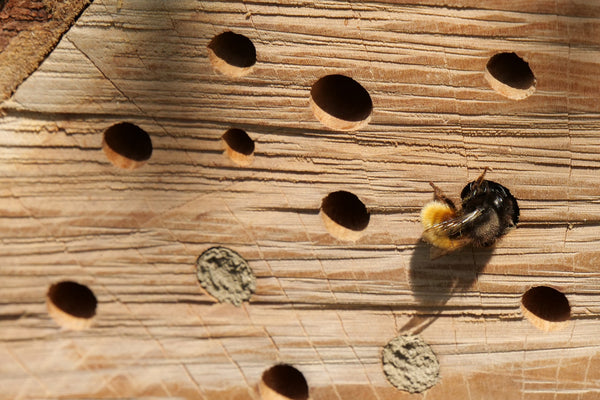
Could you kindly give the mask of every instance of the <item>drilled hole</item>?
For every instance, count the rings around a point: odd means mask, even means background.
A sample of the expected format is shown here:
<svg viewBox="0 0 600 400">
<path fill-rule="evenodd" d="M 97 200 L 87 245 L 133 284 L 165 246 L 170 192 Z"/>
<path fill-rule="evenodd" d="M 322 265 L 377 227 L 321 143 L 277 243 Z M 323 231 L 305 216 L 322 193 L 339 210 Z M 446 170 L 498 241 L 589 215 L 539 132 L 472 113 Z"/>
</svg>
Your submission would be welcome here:
<svg viewBox="0 0 600 400">
<path fill-rule="evenodd" d="M 361 237 L 369 222 L 370 216 L 365 206 L 357 196 L 347 191 L 339 191 L 328 194 L 322 201 L 321 210 L 321 216 L 326 227 L 332 236 L 342 240 L 356 240 Z"/>
<path fill-rule="evenodd" d="M 104 132 L 103 149 L 106 155 L 112 164 L 120 168 L 129 169 L 137 168 L 145 164 L 150 158 L 152 154 L 152 143 L 149 135 L 142 129 L 134 124 L 126 122 L 121 122 L 110 127 Z"/>
<path fill-rule="evenodd" d="M 424 342 L 422 338 L 416 335 L 403 335 L 393 339 L 383 348 L 382 355 L 382 363 L 384 372 L 389 382 L 398 389 L 412 393 L 419 393 L 424 391 L 435 385 L 439 380 L 439 363 L 437 358 L 428 344 Z"/>
<path fill-rule="evenodd" d="M 522 296 L 521 307 L 524 316 L 538 328 L 544 331 L 554 331 L 563 328 L 567 323 L 570 318 L 571 310 L 567 297 L 559 291 L 553 288 L 545 286 L 538 286 L 530 289 Z"/>
<path fill-rule="evenodd" d="M 232 128 L 225 132 L 222 138 L 225 149 L 225 152 L 230 159 L 237 164 L 242 166 L 246 166 L 252 164 L 255 145 L 253 141 L 244 130 Z"/>
<path fill-rule="evenodd" d="M 251 40 L 245 36 L 228 31 L 214 37 L 208 45 L 208 49 L 209 59 L 214 69 L 223 74 L 232 77 L 240 77 L 249 74 L 256 62 L 256 50 Z"/>
<path fill-rule="evenodd" d="M 256 279 L 250 267 L 245 259 L 238 253 L 228 248 L 222 247 L 214 247 L 207 250 L 200 255 L 197 261 L 197 277 L 202 287 L 213 297 L 219 302 L 225 302 L 240 306 L 244 301 L 248 301 L 256 288 Z"/>
<path fill-rule="evenodd" d="M 535 90 L 536 80 L 532 71 L 527 63 L 515 53 L 499 53 L 490 58 L 487 64 L 485 76 L 492 88 L 502 95 L 511 99 L 516 100 L 524 99 L 532 94 Z"/>
<path fill-rule="evenodd" d="M 292 366 L 285 364 L 279 364 L 270 368 L 263 373 L 259 388 L 263 400 L 281 400 L 285 399 L 296 400 L 308 400 L 309 392 L 307 382 L 302 373 Z"/>
<path fill-rule="evenodd" d="M 68 329 L 79 330 L 87 328 L 91 325 L 93 318 L 96 314 L 97 300 L 94 294 L 88 287 L 72 281 L 63 281 L 58 283 L 51 285 L 47 294 L 47 305 L 49 313 L 54 320 L 61 326 Z"/>
<path fill-rule="evenodd" d="M 370 119 L 373 106 L 371 98 L 368 92 L 357 82 L 353 79 L 342 75 L 329 75 L 320 79 L 312 86 L 310 94 L 310 104 L 316 118 L 324 125 L 332 129 L 348 131 L 356 130 L 367 125 Z"/>
</svg>

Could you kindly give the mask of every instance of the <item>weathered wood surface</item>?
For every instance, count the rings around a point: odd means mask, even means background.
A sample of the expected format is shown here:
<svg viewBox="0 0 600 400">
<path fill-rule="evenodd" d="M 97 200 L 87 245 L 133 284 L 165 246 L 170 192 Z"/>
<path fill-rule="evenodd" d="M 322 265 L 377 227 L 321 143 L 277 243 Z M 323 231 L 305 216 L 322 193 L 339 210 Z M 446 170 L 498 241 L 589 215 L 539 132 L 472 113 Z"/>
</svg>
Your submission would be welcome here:
<svg viewBox="0 0 600 400">
<path fill-rule="evenodd" d="M 599 325 L 600 199 L 600 3 L 586 1 L 464 2 L 291 2 L 279 5 L 270 2 L 95 0 L 42 65 L 4 105 L 0 129 L 0 395 L 1 399 L 174 397 L 209 399 L 259 399 L 256 389 L 261 373 L 276 362 L 289 362 L 305 374 L 313 399 L 596 399 L 600 390 Z M 521 204 L 521 225 L 490 251 L 469 249 L 431 262 L 420 238 L 419 210 L 431 197 L 430 180 L 454 196 L 486 166 L 493 168 L 488 177 L 509 187 Z M 423 395 L 410 395 L 396 390 L 385 379 L 380 363 L 381 348 L 413 320 L 430 322 L 420 333 L 440 358 L 442 381 Z M 356 132 L 335 132 L 321 126 L 308 106 L 311 84 L 333 72 L 353 77 L 370 93 L 374 107 L 370 124 Z M 214 244 L 230 247 L 246 257 L 257 277 L 257 293 L 242 307 L 214 303 L 200 288 L 195 275 L 195 259 Z M 52 283 L 67 279 L 86 284 L 99 297 L 98 314 L 92 328 L 78 332 L 61 330 L 47 314 L 44 295 Z M 336 190 L 349 190 L 362 200 L 372 215 L 366 233 L 355 243 L 332 238 L 318 214 L 322 197 Z M 116 169 L 101 150 L 103 129 L 123 120 L 135 123 L 150 133 L 155 151 L 146 165 L 134 171 Z M 518 102 L 499 96 L 482 77 L 488 58 L 500 51 L 515 51 L 528 62 L 538 81 L 535 95 Z M 519 309 L 521 294 L 535 285 L 549 285 L 565 293 L 572 307 L 572 319 L 565 330 L 544 334 L 524 319 Z M 250 75 L 236 80 L 213 72 L 205 48 L 214 36 L 228 29 L 248 36 L 255 44 L 258 62 Z M 257 145 L 252 165 L 240 168 L 224 155 L 219 137 L 230 127 L 245 129 Z"/>
<path fill-rule="evenodd" d="M 91 0 L 1 0 L 0 5 L 0 101 L 7 100 L 23 80 L 33 73 L 44 59 L 57 44 L 62 35 L 68 30 L 83 10 L 89 4 Z"/>
</svg>

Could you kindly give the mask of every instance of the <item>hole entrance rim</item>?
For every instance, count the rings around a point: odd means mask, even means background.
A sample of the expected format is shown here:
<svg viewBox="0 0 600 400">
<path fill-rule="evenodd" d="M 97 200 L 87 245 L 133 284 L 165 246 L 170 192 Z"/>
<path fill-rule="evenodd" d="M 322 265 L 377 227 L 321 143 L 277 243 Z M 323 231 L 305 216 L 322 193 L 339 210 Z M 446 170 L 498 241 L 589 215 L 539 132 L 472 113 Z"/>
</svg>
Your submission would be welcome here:
<svg viewBox="0 0 600 400">
<path fill-rule="evenodd" d="M 214 69 L 227 76 L 238 78 L 251 72 L 257 61 L 257 55 L 256 48 L 251 39 L 244 35 L 236 33 L 232 31 L 225 31 L 213 37 L 207 46 L 210 61 Z"/>
<path fill-rule="evenodd" d="M 486 64 L 485 71 L 485 77 L 492 88 L 501 95 L 514 100 L 521 100 L 530 96 L 535 92 L 537 81 L 534 74 L 529 65 L 525 60 L 514 52 L 501 52 L 493 55 Z"/>
<path fill-rule="evenodd" d="M 66 329 L 79 330 L 85 329 L 89 327 L 96 316 L 98 301 L 92 290 L 87 286 L 74 281 L 67 280 L 54 283 L 49 288 L 46 295 L 46 302 L 49 314 L 54 319 L 57 324 Z"/>
<path fill-rule="evenodd" d="M 245 130 L 238 128 L 230 128 L 221 136 L 221 140 L 225 149 L 225 153 L 229 159 L 239 166 L 245 167 L 251 165 L 254 159 L 255 143 Z"/>
<path fill-rule="evenodd" d="M 130 122 L 121 122 L 112 125 L 105 130 L 103 134 L 103 149 L 110 162 L 119 168 L 128 169 L 132 169 L 137 168 L 143 165 L 151 158 L 153 151 L 152 141 L 148 133 L 137 125 Z"/>
<path fill-rule="evenodd" d="M 370 121 L 373 110 L 373 103 L 370 95 L 366 89 L 358 82 L 352 78 L 345 75 L 337 74 L 332 74 L 321 77 L 311 86 L 310 95 L 310 105 L 316 118 L 324 125 L 330 129 L 346 131 L 350 131 L 357 130 L 367 125 Z"/>
<path fill-rule="evenodd" d="M 560 329 L 571 319 L 571 308 L 567 296 L 559 290 L 549 286 L 540 285 L 532 287 L 525 292 L 521 298 L 521 308 L 525 316 L 533 325 L 542 330 L 549 331 Z"/>
<path fill-rule="evenodd" d="M 293 400 L 309 400 L 309 389 L 307 381 L 301 371 L 289 364 L 281 363 L 273 366 L 264 371 L 261 378 L 261 393 L 264 399 L 270 399 L 282 398 Z M 269 390 L 277 394 L 278 396 L 267 394 Z"/>
</svg>

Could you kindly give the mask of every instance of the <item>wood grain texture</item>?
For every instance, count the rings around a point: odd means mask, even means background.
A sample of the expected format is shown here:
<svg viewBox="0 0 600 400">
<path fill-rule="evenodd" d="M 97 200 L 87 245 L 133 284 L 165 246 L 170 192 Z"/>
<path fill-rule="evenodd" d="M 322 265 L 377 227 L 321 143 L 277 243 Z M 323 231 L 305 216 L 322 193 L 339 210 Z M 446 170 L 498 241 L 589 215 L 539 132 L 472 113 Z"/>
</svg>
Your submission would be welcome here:
<svg viewBox="0 0 600 400">
<path fill-rule="evenodd" d="M 95 0 L 45 61 L 2 106 L 0 125 L 0 399 L 77 398 L 121 398 L 258 399 L 257 385 L 264 370 L 279 362 L 291 363 L 305 375 L 313 399 L 596 399 L 600 390 L 599 324 L 600 202 L 600 4 L 586 1 L 439 1 L 319 2 Z M 485 166 L 492 168 L 487 177 L 508 187 L 520 202 L 522 223 L 492 250 L 465 250 L 432 262 L 420 236 L 419 209 L 432 198 L 431 180 L 456 199 L 465 183 L 477 177 Z M 374 103 L 371 123 L 356 132 L 336 132 L 323 127 L 309 109 L 310 86 L 322 76 L 337 73 L 352 77 L 368 91 Z M 423 395 L 411 395 L 395 390 L 386 380 L 381 367 L 381 349 L 392 337 L 416 328 L 439 357 L 442 381 Z M 203 250 L 216 245 L 230 247 L 247 259 L 257 278 L 257 292 L 241 308 L 215 303 L 199 288 L 194 263 Z M 68 279 L 87 285 L 99 299 L 94 327 L 82 332 L 62 331 L 47 314 L 44 295 L 52 283 Z M 338 189 L 355 193 L 371 213 L 369 225 L 358 242 L 342 242 L 329 235 L 318 213 L 322 198 Z M 492 54 L 515 51 L 528 62 L 538 81 L 535 94 L 518 103 L 496 94 L 484 79 L 484 67 Z M 132 171 L 115 168 L 102 151 L 102 132 L 111 125 L 125 121 L 135 123 L 151 135 L 154 151 L 146 166 Z M 520 314 L 520 297 L 530 286 L 547 285 L 564 292 L 572 306 L 572 318 L 566 329 L 546 334 L 538 330 Z M 209 62 L 206 47 L 214 36 L 229 29 L 249 37 L 256 47 L 257 63 L 250 75 L 237 79 L 215 73 Z M 256 144 L 252 165 L 240 168 L 224 155 L 220 137 L 230 128 L 244 129 Z"/>
<path fill-rule="evenodd" d="M 44 59 L 58 43 L 62 35 L 67 31 L 91 0 L 69 0 L 65 1 L 49 0 L 2 0 L 0 6 L 0 101 L 6 101 L 24 80 L 37 69 Z"/>
</svg>

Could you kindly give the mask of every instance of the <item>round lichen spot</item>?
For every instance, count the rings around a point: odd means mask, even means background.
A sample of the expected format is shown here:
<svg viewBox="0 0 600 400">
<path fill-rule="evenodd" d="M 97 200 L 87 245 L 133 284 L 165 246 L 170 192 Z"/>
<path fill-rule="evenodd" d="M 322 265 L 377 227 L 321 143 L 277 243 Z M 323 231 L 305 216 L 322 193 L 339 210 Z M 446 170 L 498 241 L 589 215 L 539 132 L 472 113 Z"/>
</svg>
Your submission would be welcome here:
<svg viewBox="0 0 600 400">
<path fill-rule="evenodd" d="M 316 118 L 325 126 L 334 130 L 351 131 L 357 130 L 367 125 L 370 120 L 373 107 L 373 103 L 369 94 L 365 88 L 352 78 L 342 75 L 336 75 L 323 76 L 312 86 L 310 94 L 310 105 Z"/>
<path fill-rule="evenodd" d="M 222 139 L 225 150 L 225 154 L 235 163 L 241 166 L 248 166 L 253 162 L 255 145 L 254 142 L 244 130 L 235 128 L 227 130 L 224 135 L 223 133 Z"/>
<path fill-rule="evenodd" d="M 522 296 L 521 309 L 524 315 L 534 326 L 543 331 L 555 331 L 564 328 L 567 324 L 571 315 L 571 309 L 567 297 L 559 291 L 553 288 L 545 286 L 538 286 L 530 289 Z"/>
<path fill-rule="evenodd" d="M 135 169 L 145 164 L 151 157 L 153 148 L 150 136 L 142 129 L 136 125 L 128 122 L 123 122 L 111 126 L 104 132 L 103 143 L 103 149 L 107 157 L 112 164 L 120 168 L 127 169 Z"/>
<path fill-rule="evenodd" d="M 259 386 L 260 393 L 263 400 L 307 400 L 309 397 L 309 390 L 307 382 L 304 376 L 299 370 L 292 366 L 287 364 L 277 364 L 265 371 L 263 373 Z"/>
<path fill-rule="evenodd" d="M 322 201 L 320 214 L 326 228 L 330 234 L 338 239 L 343 240 L 354 241 L 359 239 L 369 224 L 370 216 L 364 203 L 354 194 L 346 191 L 338 191 L 328 194 Z"/>
<path fill-rule="evenodd" d="M 197 261 L 197 276 L 202 287 L 212 296 L 218 301 L 222 303 L 229 303 L 239 306 L 245 301 L 248 301 L 255 290 L 256 286 L 256 279 L 251 269 L 245 259 L 235 251 L 224 247 L 214 247 L 207 250 L 201 254 Z"/>
<path fill-rule="evenodd" d="M 383 370 L 389 382 L 398 389 L 412 393 L 420 393 L 434 386 L 439 380 L 439 363 L 436 356 L 428 345 L 417 335 L 406 335 L 399 336 L 390 341 L 383 349 L 382 356 Z"/>
<path fill-rule="evenodd" d="M 514 100 L 520 100 L 528 97 L 535 92 L 536 79 L 528 63 L 516 54 L 504 52 L 506 53 L 499 53 L 491 57 L 486 66 L 485 77 L 489 84 L 495 91 L 504 96 Z"/>
<path fill-rule="evenodd" d="M 215 36 L 208 45 L 208 51 L 209 59 L 214 69 L 223 74 L 228 76 L 237 78 L 249 74 L 252 70 L 256 62 L 256 50 L 254 45 L 250 39 L 243 35 L 228 31 Z"/>
<path fill-rule="evenodd" d="M 78 330 L 86 329 L 91 325 L 96 312 L 97 300 L 93 292 L 87 286 L 71 281 L 63 281 L 51 285 L 47 293 L 46 303 L 49 314 L 60 326 L 67 329 Z"/>
</svg>

